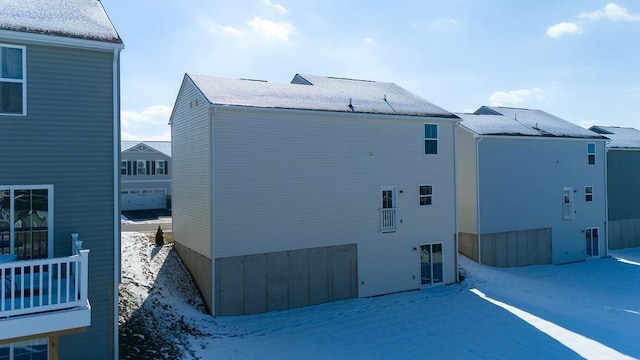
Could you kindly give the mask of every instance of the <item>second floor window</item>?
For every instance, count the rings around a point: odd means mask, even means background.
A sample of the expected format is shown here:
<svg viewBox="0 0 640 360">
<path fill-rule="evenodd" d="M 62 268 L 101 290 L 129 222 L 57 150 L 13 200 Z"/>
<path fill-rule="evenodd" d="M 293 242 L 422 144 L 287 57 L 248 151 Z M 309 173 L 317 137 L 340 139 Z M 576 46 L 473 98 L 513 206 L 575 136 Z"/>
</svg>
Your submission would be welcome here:
<svg viewBox="0 0 640 360">
<path fill-rule="evenodd" d="M 433 201 L 432 196 L 433 198 L 433 190 L 432 185 L 419 185 L 419 205 L 422 206 L 432 205 Z"/>
<path fill-rule="evenodd" d="M 438 154 L 438 129 L 437 124 L 424 124 L 424 136 L 425 150 L 425 154 Z"/>
<path fill-rule="evenodd" d="M 9 115 L 22 115 L 26 113 L 26 98 L 25 63 L 25 47 L 0 44 L 0 114 Z"/>
<path fill-rule="evenodd" d="M 596 163 L 596 144 L 594 143 L 587 143 L 587 155 L 588 165 L 595 165 Z"/>
<path fill-rule="evenodd" d="M 155 174 L 160 175 L 164 175 L 165 173 L 165 161 L 159 160 L 160 161 L 156 161 L 155 168 Z"/>
<path fill-rule="evenodd" d="M 146 175 L 146 161 L 142 160 L 138 160 L 136 163 L 137 173 L 137 175 Z"/>
<path fill-rule="evenodd" d="M 592 202 L 593 200 L 593 186 L 586 186 L 585 189 L 585 201 L 588 202 Z"/>
</svg>

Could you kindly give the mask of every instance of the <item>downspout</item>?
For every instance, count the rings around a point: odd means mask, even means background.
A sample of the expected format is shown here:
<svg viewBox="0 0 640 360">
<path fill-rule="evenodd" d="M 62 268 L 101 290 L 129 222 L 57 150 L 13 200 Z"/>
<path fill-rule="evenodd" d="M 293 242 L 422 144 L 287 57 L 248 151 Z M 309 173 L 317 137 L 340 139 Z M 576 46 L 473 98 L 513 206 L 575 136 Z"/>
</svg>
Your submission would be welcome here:
<svg viewBox="0 0 640 360">
<path fill-rule="evenodd" d="M 608 209 L 608 155 L 609 149 L 607 145 L 610 143 L 610 139 L 609 141 L 605 141 L 604 168 L 604 185 L 605 207 L 605 222 L 604 226 L 605 242 L 605 257 L 609 256 L 608 249 L 609 251 L 609 234 L 608 230 L 609 226 Z"/>
<path fill-rule="evenodd" d="M 112 87 L 113 95 L 113 131 L 114 167 L 113 171 L 114 195 L 113 199 L 114 223 L 114 240 L 113 297 L 113 345 L 113 358 L 117 360 L 119 356 L 119 334 L 118 314 L 119 308 L 118 294 L 119 296 L 118 285 L 121 280 L 120 245 L 121 224 L 120 219 L 120 173 L 119 169 L 120 157 L 120 103 L 119 92 L 120 88 L 119 79 L 119 60 L 120 48 L 113 48 L 113 61 L 112 70 L 113 82 Z"/>
<path fill-rule="evenodd" d="M 210 234 L 210 245 L 211 267 L 211 289 L 210 293 L 211 299 L 211 313 L 215 318 L 216 312 L 216 276 L 215 247 L 215 238 L 214 234 L 215 230 L 214 222 L 215 218 L 214 213 L 215 207 L 214 203 L 215 197 L 214 195 L 215 191 L 215 181 L 214 177 L 215 173 L 214 154 L 214 115 L 217 111 L 217 107 L 210 104 L 209 111 L 209 134 L 210 138 L 209 145 L 209 155 L 210 177 L 209 181 L 210 199 L 210 218 L 209 222 Z"/>
<path fill-rule="evenodd" d="M 454 164 L 453 168 L 454 174 L 454 216 L 455 220 L 454 231 L 454 256 L 455 254 L 454 262 L 456 278 L 456 283 L 460 282 L 459 270 L 458 261 L 459 251 L 458 253 L 459 245 L 459 232 L 458 209 L 458 196 L 457 161 L 457 152 L 456 150 L 457 146 L 456 135 L 457 129 L 460 124 L 460 120 L 456 120 L 454 124 L 453 129 L 453 148 Z"/>
<path fill-rule="evenodd" d="M 481 239 L 480 205 L 480 182 L 479 159 L 479 144 L 483 139 L 482 135 L 476 139 L 476 208 L 477 232 L 478 254 L 478 263 L 482 265 L 482 257 L 481 253 L 482 245 Z"/>
</svg>

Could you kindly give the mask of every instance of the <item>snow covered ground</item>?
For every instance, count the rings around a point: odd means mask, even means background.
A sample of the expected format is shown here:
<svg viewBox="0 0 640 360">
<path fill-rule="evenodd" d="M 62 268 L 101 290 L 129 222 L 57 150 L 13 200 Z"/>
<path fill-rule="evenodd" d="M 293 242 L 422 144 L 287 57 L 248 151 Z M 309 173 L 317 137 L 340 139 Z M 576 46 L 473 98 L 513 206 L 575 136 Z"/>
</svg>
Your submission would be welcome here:
<svg viewBox="0 0 640 360">
<path fill-rule="evenodd" d="M 460 261 L 467 278 L 460 284 L 371 298 L 355 299 L 292 310 L 247 316 L 214 318 L 202 312 L 202 302 L 171 245 L 156 248 L 148 234 L 128 232 L 122 235 L 123 282 L 121 286 L 121 358 L 254 359 L 274 358 L 337 359 L 416 359 L 541 359 L 613 359 L 640 358 L 640 248 L 613 252 L 612 257 L 571 264 L 502 269 L 481 266 L 465 258 Z"/>
</svg>

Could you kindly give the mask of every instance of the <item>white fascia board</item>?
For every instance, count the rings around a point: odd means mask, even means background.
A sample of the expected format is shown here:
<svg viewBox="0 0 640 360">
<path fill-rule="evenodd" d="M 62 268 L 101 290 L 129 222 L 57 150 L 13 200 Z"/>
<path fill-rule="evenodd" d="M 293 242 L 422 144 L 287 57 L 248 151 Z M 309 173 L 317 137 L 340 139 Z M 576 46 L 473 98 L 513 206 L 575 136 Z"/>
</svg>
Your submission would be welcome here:
<svg viewBox="0 0 640 360">
<path fill-rule="evenodd" d="M 124 44 L 111 42 L 75 38 L 53 35 L 41 34 L 15 31 L 5 30 L 0 30 L 0 41 L 10 41 L 40 45 L 45 45 L 78 48 L 107 51 L 120 50 L 124 49 Z"/>
<path fill-rule="evenodd" d="M 78 328 L 90 327 L 91 323 L 91 308 L 89 304 L 87 307 L 60 311 L 55 311 L 31 315 L 13 317 L 0 321 L 0 339 L 9 339 L 49 333 L 60 332 Z"/>
</svg>

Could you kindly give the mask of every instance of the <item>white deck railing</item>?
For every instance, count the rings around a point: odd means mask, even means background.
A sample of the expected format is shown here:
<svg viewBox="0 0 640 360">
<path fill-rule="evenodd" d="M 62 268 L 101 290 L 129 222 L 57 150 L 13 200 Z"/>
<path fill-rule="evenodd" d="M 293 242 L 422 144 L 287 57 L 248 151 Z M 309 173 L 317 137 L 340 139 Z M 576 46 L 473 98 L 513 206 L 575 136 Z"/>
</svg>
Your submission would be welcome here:
<svg viewBox="0 0 640 360">
<path fill-rule="evenodd" d="M 17 261 L 0 264 L 0 323 L 3 318 L 79 307 L 85 309 L 88 305 L 88 258 L 89 250 L 76 250 L 74 255 L 67 257 Z"/>
<path fill-rule="evenodd" d="M 382 208 L 380 212 L 381 218 L 381 232 L 393 232 L 397 231 L 398 218 L 397 213 L 397 208 Z"/>
</svg>

